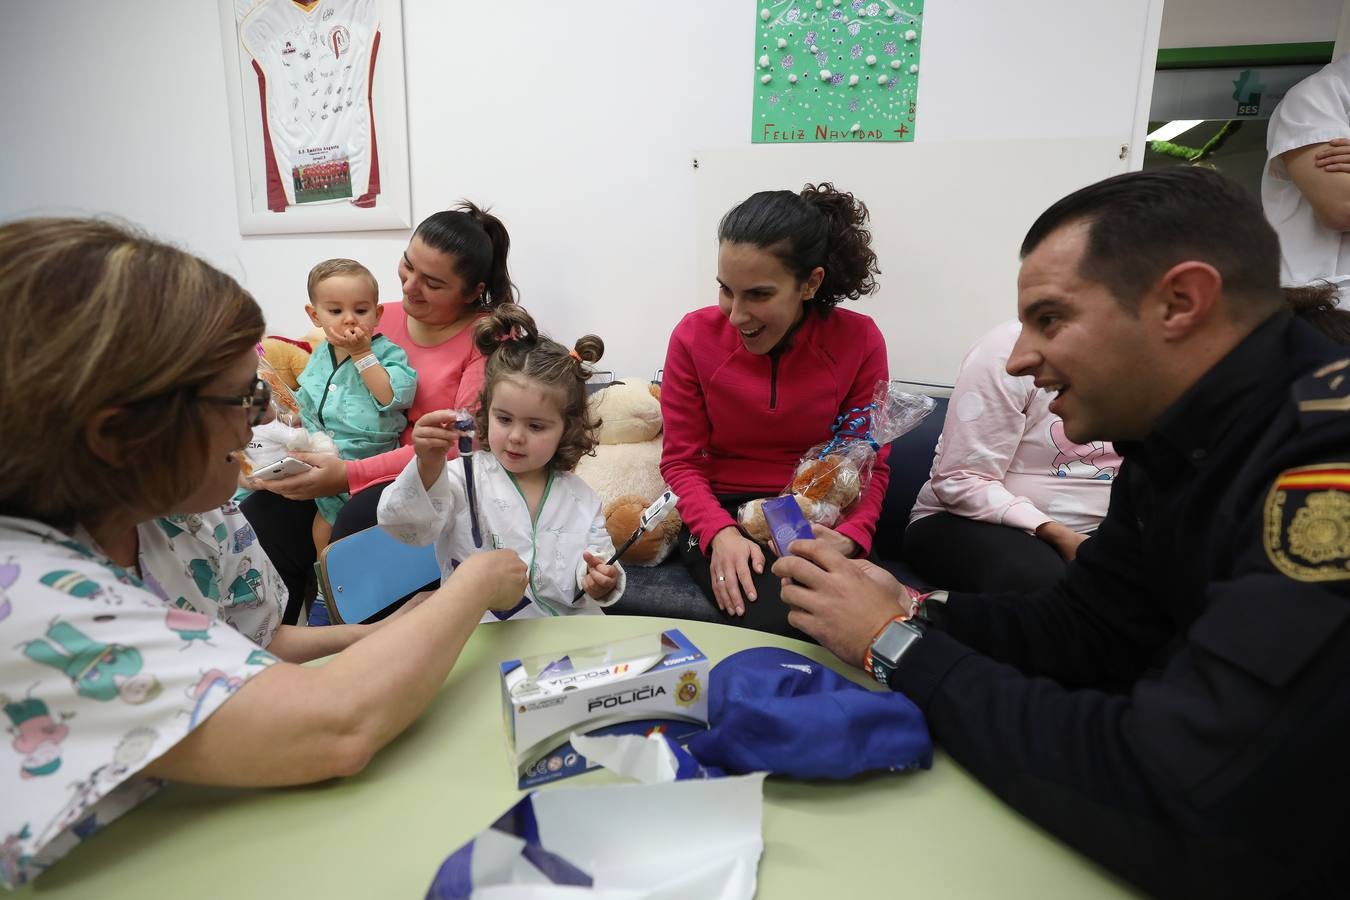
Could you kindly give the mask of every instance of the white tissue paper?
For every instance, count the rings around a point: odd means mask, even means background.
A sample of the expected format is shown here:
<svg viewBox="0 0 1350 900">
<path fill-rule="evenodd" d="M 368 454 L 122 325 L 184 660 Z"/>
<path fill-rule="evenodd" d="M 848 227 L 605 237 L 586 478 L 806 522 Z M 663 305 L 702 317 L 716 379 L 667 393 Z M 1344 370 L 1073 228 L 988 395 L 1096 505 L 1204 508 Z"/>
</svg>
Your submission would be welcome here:
<svg viewBox="0 0 1350 900">
<path fill-rule="evenodd" d="M 540 900 L 589 896 L 611 900 L 683 900 L 694 897 L 712 900 L 748 900 L 755 895 L 759 859 L 762 854 L 762 774 L 674 781 L 678 763 L 661 736 L 588 737 L 574 732 L 573 745 L 589 759 L 647 783 L 557 789 L 532 793 L 444 862 L 427 896 L 431 900 L 457 900 L 461 898 Z"/>
<path fill-rule="evenodd" d="M 583 788 L 564 788 L 535 792 L 446 861 L 426 897 L 438 900 L 461 898 L 540 900 L 588 896 L 610 900 L 748 900 L 755 896 L 758 860 L 762 854 L 762 772 L 750 775 L 649 785 L 608 785 Z M 537 840 L 528 839 L 533 824 Z"/>
</svg>

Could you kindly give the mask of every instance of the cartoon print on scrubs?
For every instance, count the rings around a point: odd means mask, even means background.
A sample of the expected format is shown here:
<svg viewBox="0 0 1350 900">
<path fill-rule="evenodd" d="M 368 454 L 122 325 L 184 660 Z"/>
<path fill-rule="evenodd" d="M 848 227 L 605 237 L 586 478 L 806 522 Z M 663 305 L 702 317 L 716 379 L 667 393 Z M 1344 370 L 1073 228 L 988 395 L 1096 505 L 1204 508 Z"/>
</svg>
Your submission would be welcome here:
<svg viewBox="0 0 1350 900">
<path fill-rule="evenodd" d="M 247 522 L 234 533 L 232 541 L 231 552 L 236 553 L 241 553 L 256 542 L 256 534 L 251 526 Z"/>
<path fill-rule="evenodd" d="M 204 523 L 202 515 L 193 513 L 166 517 L 157 520 L 159 526 L 171 540 L 182 534 L 187 533 L 197 537 Z"/>
<path fill-rule="evenodd" d="M 271 666 L 277 662 L 277 658 L 265 650 L 257 649 L 250 652 L 246 659 L 246 665 L 253 666 Z"/>
<path fill-rule="evenodd" d="M 81 573 L 64 569 L 49 572 L 40 577 L 40 582 L 47 586 L 77 598 L 94 600 L 107 598 L 107 592 L 98 584 Z"/>
<path fill-rule="evenodd" d="M 0 517 L 0 597 L 13 601 L 7 618 L 0 622 L 0 645 L 10 650 L 9 666 L 1 666 L 0 751 L 0 886 L 14 886 L 40 873 L 82 840 L 152 796 L 160 783 L 140 772 L 148 761 L 183 739 L 191 724 L 202 723 L 248 679 L 275 659 L 258 645 L 268 642 L 284 608 L 285 590 L 264 556 L 249 545 L 249 563 L 229 548 L 256 542 L 241 515 L 216 511 L 139 524 L 139 573 L 112 564 L 82 528 L 65 533 L 36 522 Z M 204 594 L 226 595 L 234 578 L 265 600 L 259 605 L 226 607 Z M 84 587 L 92 581 L 103 594 Z"/>
<path fill-rule="evenodd" d="M 30 838 L 31 833 L 26 823 L 18 833 L 8 834 L 0 845 L 0 885 L 16 885 L 21 883 L 20 875 L 31 863 L 31 856 L 22 852 L 22 842 Z"/>
<path fill-rule="evenodd" d="M 96 810 L 91 809 L 107 789 L 100 786 L 99 774 L 104 767 L 98 767 L 87 779 L 71 783 L 68 787 L 74 793 L 55 818 L 47 825 L 39 839 L 40 845 L 69 828 L 79 840 L 86 840 L 100 828 Z"/>
<path fill-rule="evenodd" d="M 253 566 L 249 556 L 242 556 L 236 576 L 230 583 L 227 596 L 222 605 L 226 607 L 239 606 L 256 607 L 264 601 L 261 595 L 263 586 L 262 574 Z"/>
<path fill-rule="evenodd" d="M 209 644 L 209 630 L 215 619 L 191 609 L 185 598 L 181 597 L 176 602 L 176 607 L 166 612 L 165 624 L 169 629 L 178 633 L 185 643 L 182 649 L 187 650 L 195 640 Z"/>
<path fill-rule="evenodd" d="M 171 541 L 179 535 L 185 533 L 183 528 L 179 527 L 176 523 L 169 518 L 161 518 L 156 520 L 156 524 L 168 537 Z"/>
<path fill-rule="evenodd" d="M 98 797 L 106 795 L 123 782 L 137 769 L 153 747 L 160 734 L 152 728 L 137 727 L 126 733 L 115 748 L 111 762 L 95 768 L 86 779 L 71 784 L 74 794 L 66 805 L 45 830 L 50 833 L 57 833 L 71 826 L 78 837 L 84 841 L 100 828 L 96 813 L 83 814 L 96 802 Z"/>
<path fill-rule="evenodd" d="M 159 737 L 159 733 L 154 729 L 142 726 L 134 728 L 125 734 L 114 750 L 113 759 L 108 765 L 97 768 L 91 775 L 91 781 L 97 782 L 101 781 L 104 792 L 110 790 L 125 779 L 134 771 L 139 768 Z"/>
<path fill-rule="evenodd" d="M 241 687 L 244 680 L 238 677 L 231 676 L 219 669 L 212 669 L 204 672 L 196 684 L 187 691 L 188 696 L 197 702 L 190 714 L 190 728 L 195 727 L 204 716 L 203 711 L 209 712 L 217 708 L 223 700 Z M 276 657 L 264 650 L 258 649 L 250 652 L 246 659 L 246 666 L 270 666 L 276 662 Z"/>
<path fill-rule="evenodd" d="M 46 636 L 53 644 L 41 639 L 29 641 L 24 647 L 24 654 L 34 661 L 63 671 L 70 679 L 80 695 L 96 700 L 109 701 L 119 696 L 128 704 L 142 704 L 158 695 L 161 686 L 152 674 L 141 674 L 142 660 L 140 652 L 134 648 L 116 644 L 103 644 L 92 640 L 73 626 L 57 619 L 47 628 Z"/>
<path fill-rule="evenodd" d="M 197 558 L 191 560 L 186 568 L 187 573 L 193 580 L 200 593 L 207 599 L 218 602 L 220 601 L 220 594 L 219 581 L 215 568 L 205 559 Z"/>
<path fill-rule="evenodd" d="M 59 769 L 61 762 L 61 744 L 69 733 L 69 728 L 62 720 L 70 718 L 70 714 L 53 717 L 46 703 L 39 699 L 31 698 L 14 701 L 0 693 L 0 701 L 5 715 L 11 723 L 7 730 L 15 736 L 12 745 L 14 750 L 25 757 L 21 765 L 20 778 L 27 779 L 50 775 Z"/>
<path fill-rule="evenodd" d="M 1083 444 L 1075 443 L 1067 437 L 1062 420 L 1057 418 L 1050 424 L 1050 432 L 1052 441 L 1059 451 L 1051 464 L 1052 474 L 1062 477 L 1078 477 L 1106 481 L 1112 480 L 1116 473 L 1115 466 L 1102 467 L 1098 464 L 1104 456 L 1114 458 L 1114 452 L 1100 441 Z"/>
<path fill-rule="evenodd" d="M 213 710 L 218 707 L 224 698 L 236 692 L 243 683 L 243 679 L 230 676 L 218 669 L 208 670 L 188 694 L 197 701 L 190 715 L 190 728 L 195 728 L 204 717 L 203 710 Z"/>
<path fill-rule="evenodd" d="M 12 605 L 6 590 L 17 581 L 20 573 L 20 567 L 12 563 L 0 564 L 0 622 L 8 617 L 12 609 Z"/>
<path fill-rule="evenodd" d="M 161 528 L 171 540 L 182 534 L 186 533 L 204 542 L 213 541 L 218 545 L 224 545 L 229 534 L 229 529 L 223 521 L 215 524 L 209 533 L 203 534 L 204 518 L 202 514 L 192 514 L 176 515 L 158 519 Z"/>
</svg>

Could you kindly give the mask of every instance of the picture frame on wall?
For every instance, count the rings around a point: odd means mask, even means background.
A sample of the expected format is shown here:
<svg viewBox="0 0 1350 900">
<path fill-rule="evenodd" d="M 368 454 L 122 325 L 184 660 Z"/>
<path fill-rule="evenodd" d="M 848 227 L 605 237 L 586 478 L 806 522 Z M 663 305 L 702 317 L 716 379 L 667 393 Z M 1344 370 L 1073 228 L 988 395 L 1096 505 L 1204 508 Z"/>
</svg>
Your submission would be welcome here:
<svg viewBox="0 0 1350 900">
<path fill-rule="evenodd" d="M 240 234 L 267 234 L 405 229 L 411 225 L 401 0 L 218 0 L 229 110 Z"/>
</svg>

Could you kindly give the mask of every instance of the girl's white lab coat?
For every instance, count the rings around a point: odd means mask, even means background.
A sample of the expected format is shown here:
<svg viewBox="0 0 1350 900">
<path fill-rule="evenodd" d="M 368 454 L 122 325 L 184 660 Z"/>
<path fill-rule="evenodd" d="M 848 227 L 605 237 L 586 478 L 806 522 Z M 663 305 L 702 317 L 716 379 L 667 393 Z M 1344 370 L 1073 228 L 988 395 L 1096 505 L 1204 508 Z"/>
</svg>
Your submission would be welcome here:
<svg viewBox="0 0 1350 900">
<path fill-rule="evenodd" d="M 573 601 L 587 571 L 582 552 L 587 550 L 607 562 L 615 549 L 607 531 L 597 494 L 575 473 L 552 473 L 534 521 L 515 481 L 490 452 L 478 451 L 471 455 L 483 547 L 473 545 L 463 457 L 448 461 L 444 474 L 427 490 L 423 489 L 415 457 L 384 492 L 378 506 L 378 523 L 397 540 L 414 545 L 434 543 L 443 578 L 447 578 L 456 566 L 474 552 L 506 548 L 515 551 L 530 569 L 527 591 L 518 610 L 485 613 L 483 622 L 584 613 L 594 614 L 620 600 L 626 584 L 626 575 L 618 563 L 618 584 L 601 602 L 583 594 L 581 601 Z"/>
</svg>

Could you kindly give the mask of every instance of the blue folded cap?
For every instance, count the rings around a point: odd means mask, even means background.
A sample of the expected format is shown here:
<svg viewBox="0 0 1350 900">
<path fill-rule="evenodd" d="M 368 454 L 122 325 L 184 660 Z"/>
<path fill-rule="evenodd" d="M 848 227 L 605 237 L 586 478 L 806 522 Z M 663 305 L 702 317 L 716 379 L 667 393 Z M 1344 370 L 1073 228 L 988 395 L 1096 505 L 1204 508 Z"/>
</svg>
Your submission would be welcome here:
<svg viewBox="0 0 1350 900">
<path fill-rule="evenodd" d="M 923 714 L 911 701 L 897 692 L 868 690 L 809 658 L 782 648 L 763 647 L 737 652 L 714 666 L 709 677 L 709 731 L 696 734 L 684 743 L 702 765 L 720 767 L 733 774 L 762 771 L 805 779 L 843 779 L 868 770 L 931 768 L 932 746 Z"/>
</svg>

